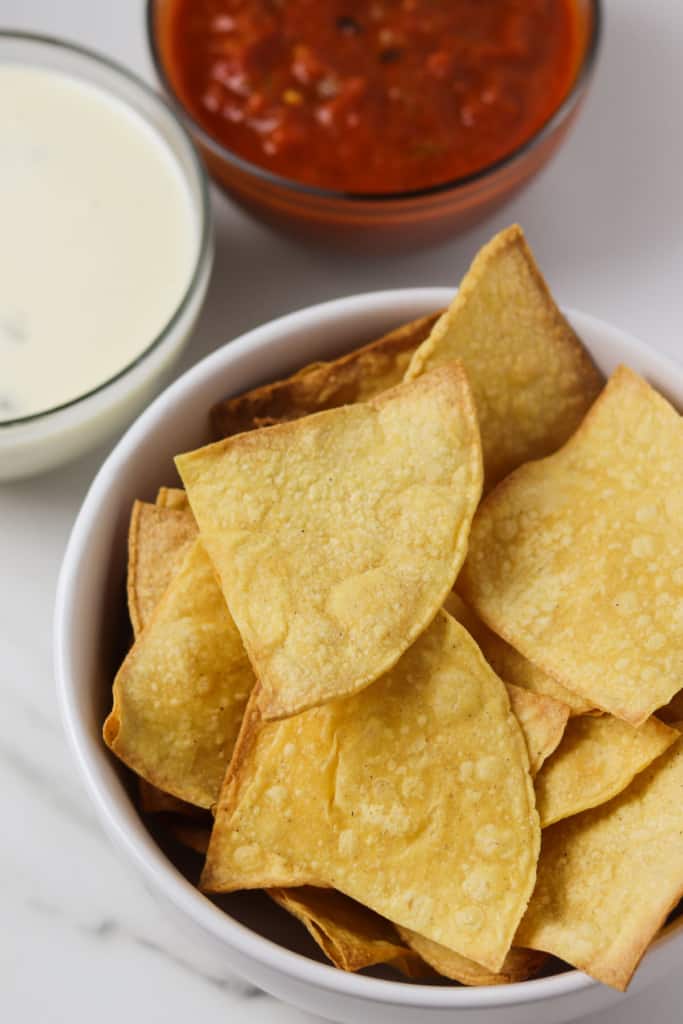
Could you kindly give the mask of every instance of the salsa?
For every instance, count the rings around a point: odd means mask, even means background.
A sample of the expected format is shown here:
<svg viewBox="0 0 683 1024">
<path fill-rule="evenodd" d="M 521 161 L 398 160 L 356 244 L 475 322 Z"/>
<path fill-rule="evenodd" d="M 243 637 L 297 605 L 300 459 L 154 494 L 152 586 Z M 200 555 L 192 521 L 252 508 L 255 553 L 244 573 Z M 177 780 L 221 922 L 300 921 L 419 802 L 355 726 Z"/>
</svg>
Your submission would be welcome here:
<svg viewBox="0 0 683 1024">
<path fill-rule="evenodd" d="M 169 28 L 169 75 L 180 100 L 210 136 L 240 156 L 276 174 L 313 186 L 353 193 L 392 193 L 418 190 L 467 176 L 496 162 L 530 139 L 555 111 L 572 86 L 579 40 L 575 2 L 566 0 L 176 0 Z"/>
</svg>

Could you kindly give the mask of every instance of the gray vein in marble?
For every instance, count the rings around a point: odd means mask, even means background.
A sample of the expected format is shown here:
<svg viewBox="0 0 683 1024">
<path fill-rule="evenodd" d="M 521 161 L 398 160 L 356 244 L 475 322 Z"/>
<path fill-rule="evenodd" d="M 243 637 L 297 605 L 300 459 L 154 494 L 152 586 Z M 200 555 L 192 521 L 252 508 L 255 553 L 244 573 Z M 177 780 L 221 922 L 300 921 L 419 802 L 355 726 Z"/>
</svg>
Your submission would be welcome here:
<svg viewBox="0 0 683 1024">
<path fill-rule="evenodd" d="M 105 941 L 119 938 L 132 941 L 138 947 L 162 957 L 194 976 L 206 982 L 215 988 L 246 1000 L 273 998 L 264 991 L 235 976 L 223 977 L 200 970 L 184 958 L 145 936 L 126 928 L 113 917 L 105 917 L 93 924 L 74 921 L 66 917 L 59 906 L 40 899 L 31 898 L 26 901 L 26 905 L 40 914 L 65 921 L 86 935 Z"/>
</svg>

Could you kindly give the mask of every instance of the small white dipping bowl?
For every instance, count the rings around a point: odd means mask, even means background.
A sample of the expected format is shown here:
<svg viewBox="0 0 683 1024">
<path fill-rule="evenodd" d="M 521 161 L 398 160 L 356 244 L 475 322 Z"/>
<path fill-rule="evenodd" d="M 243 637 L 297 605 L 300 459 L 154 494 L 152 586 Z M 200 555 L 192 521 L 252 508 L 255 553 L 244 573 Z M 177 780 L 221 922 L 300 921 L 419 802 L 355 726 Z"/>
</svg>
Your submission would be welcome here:
<svg viewBox="0 0 683 1024">
<path fill-rule="evenodd" d="M 206 173 L 187 131 L 165 100 L 127 70 L 101 56 L 51 38 L 0 31 L 0 65 L 12 63 L 61 72 L 109 94 L 140 117 L 166 145 L 187 188 L 197 226 L 196 258 L 190 278 L 167 323 L 130 364 L 83 395 L 51 409 L 0 424 L 0 481 L 29 475 L 57 466 L 101 442 L 127 423 L 157 390 L 188 339 L 200 311 L 209 280 L 213 254 L 211 214 Z M 150 268 L 150 287 L 154 287 L 154 268 Z M 40 375 L 41 367 L 37 364 L 35 372 Z"/>
<path fill-rule="evenodd" d="M 198 892 L 163 853 L 141 820 L 124 781 L 125 775 L 101 741 L 101 726 L 111 700 L 111 687 L 125 615 L 124 588 L 127 525 L 133 498 L 153 499 L 158 485 L 177 483 L 171 457 L 208 441 L 208 410 L 218 399 L 278 378 L 309 362 L 330 358 L 405 322 L 445 307 L 454 295 L 451 288 L 419 288 L 365 294 L 318 305 L 284 317 L 249 332 L 208 357 L 176 381 L 132 425 L 99 471 L 76 520 L 64 559 L 57 592 L 54 634 L 57 687 L 65 728 L 89 792 L 107 832 L 186 929 L 195 926 L 196 936 L 220 951 L 226 963 L 259 987 L 308 1011 L 349 1024 L 424 1024 L 428 1021 L 467 1024 L 554 1024 L 578 1018 L 627 998 L 576 971 L 508 986 L 480 988 L 422 985 L 349 974 L 305 957 L 263 936 L 263 916 L 250 918 L 242 903 L 239 922 Z M 605 374 L 625 361 L 682 407 L 683 403 L 683 369 L 622 332 L 582 313 L 566 313 Z M 680 964 L 683 957 L 683 918 L 677 919 L 657 941 L 639 969 L 629 991 L 635 993 Z"/>
</svg>

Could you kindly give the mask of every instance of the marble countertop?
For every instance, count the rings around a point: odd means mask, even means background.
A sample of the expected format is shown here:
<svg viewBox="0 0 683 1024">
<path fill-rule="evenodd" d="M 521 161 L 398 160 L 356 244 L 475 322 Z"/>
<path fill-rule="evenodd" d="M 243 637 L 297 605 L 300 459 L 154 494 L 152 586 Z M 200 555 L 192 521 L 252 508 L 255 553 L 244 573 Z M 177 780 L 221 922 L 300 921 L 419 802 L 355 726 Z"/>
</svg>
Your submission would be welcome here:
<svg viewBox="0 0 683 1024">
<path fill-rule="evenodd" d="M 0 1019 L 15 1024 L 50 1024 L 67 1020 L 117 1024 L 123 1019 L 169 1024 L 193 1020 L 208 1024 L 300 1024 L 314 1019 L 283 1005 L 230 973 L 221 961 L 176 930 L 130 866 L 111 848 L 95 819 L 63 737 L 55 702 L 51 660 L 51 621 L 56 578 L 70 526 L 106 448 L 47 476 L 0 487 L 0 686 L 3 698 L 0 719 L 0 907 Z M 216 194 L 217 259 L 207 304 L 184 367 L 246 328 L 314 301 L 377 288 L 421 284 L 456 284 L 477 246 L 506 222 L 521 221 L 559 300 L 611 321 L 683 361 L 683 204 L 680 94 L 683 90 L 683 5 L 674 0 L 648 5 L 635 0 L 607 0 L 606 39 L 594 87 L 574 134 L 549 169 L 507 209 L 458 239 L 423 252 L 355 257 L 310 250 L 269 233 Z M 151 79 L 144 41 L 142 0 L 0 0 L 0 25 L 62 35 L 108 53 Z M 661 1024 L 680 1019 L 683 979 L 676 977 L 590 1020 L 589 1024 Z"/>
</svg>

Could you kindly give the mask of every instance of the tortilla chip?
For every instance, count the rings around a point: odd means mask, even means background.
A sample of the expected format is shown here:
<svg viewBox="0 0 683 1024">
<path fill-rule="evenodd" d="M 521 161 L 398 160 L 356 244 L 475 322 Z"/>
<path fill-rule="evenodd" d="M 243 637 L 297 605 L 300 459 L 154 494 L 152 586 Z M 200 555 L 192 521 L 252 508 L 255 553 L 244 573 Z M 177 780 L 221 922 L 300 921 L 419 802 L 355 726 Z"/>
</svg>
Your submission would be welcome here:
<svg viewBox="0 0 683 1024">
<path fill-rule="evenodd" d="M 390 963 L 398 959 L 411 958 L 411 950 L 402 943 L 393 925 L 372 911 L 334 889 L 319 889 L 308 886 L 288 889 L 271 889 L 267 892 L 276 902 L 300 921 L 331 962 L 342 970 L 353 972 L 382 963 Z"/>
<path fill-rule="evenodd" d="M 548 959 L 548 955 L 538 951 L 512 947 L 507 955 L 499 972 L 493 972 L 447 948 L 405 928 L 398 928 L 399 935 L 422 959 L 440 974 L 468 986 L 485 986 L 507 984 L 521 982 L 536 976 L 541 971 Z"/>
<path fill-rule="evenodd" d="M 128 539 L 128 564 L 127 591 L 129 611 L 135 637 L 139 635 L 183 561 L 188 549 L 197 534 L 197 527 L 189 507 L 184 509 L 161 507 L 135 500 L 132 511 Z"/>
<path fill-rule="evenodd" d="M 517 944 L 550 952 L 601 981 L 623 991 L 648 946 L 683 893 L 683 737 L 649 767 L 639 774 L 624 792 L 606 804 L 560 822 L 545 830 L 536 889 L 515 940 Z"/>
<path fill-rule="evenodd" d="M 201 855 L 205 855 L 208 849 L 210 838 L 211 828 L 201 823 L 189 821 L 171 820 L 166 823 L 166 830 L 182 845 Z"/>
<path fill-rule="evenodd" d="M 467 600 L 487 624 L 564 685 L 602 709 L 637 726 L 680 690 L 683 660 L 683 420 L 668 402 L 630 369 L 618 368 L 578 432 L 558 454 L 516 470 L 480 507 L 470 535 L 470 553 L 459 583 Z"/>
<path fill-rule="evenodd" d="M 304 368 L 289 378 L 257 388 L 237 397 L 219 402 L 211 411 L 212 437 L 220 439 L 257 428 L 294 420 L 312 413 L 364 401 L 400 383 L 413 353 L 417 347 L 429 334 L 440 314 L 436 313 L 399 327 L 381 338 L 330 363 L 316 363 Z"/>
<path fill-rule="evenodd" d="M 217 894 L 243 890 L 293 887 L 305 885 L 324 887 L 325 883 L 318 879 L 309 871 L 294 866 L 278 855 L 264 849 L 256 843 L 247 840 L 222 820 L 218 827 L 214 824 L 207 854 L 199 885 L 203 892 Z M 256 687 L 249 698 L 221 796 L 223 796 L 237 765 L 241 764 L 251 746 L 261 720 L 257 704 Z"/>
<path fill-rule="evenodd" d="M 530 772 L 532 777 L 536 776 L 547 758 L 551 756 L 561 742 L 569 717 L 569 707 L 551 698 L 532 693 L 514 685 L 505 683 L 512 710 L 521 728 L 526 744 L 529 757 Z"/>
<path fill-rule="evenodd" d="M 525 744 L 502 683 L 489 668 L 466 631 L 443 611 L 389 673 L 356 696 L 328 703 L 293 718 L 255 726 L 231 763 L 217 809 L 207 863 L 217 860 L 220 835 L 231 831 L 324 878 L 326 882 L 394 922 L 423 934 L 498 972 L 533 887 L 539 844 L 539 830 Z"/>
<path fill-rule="evenodd" d="M 571 720 L 559 747 L 535 779 L 537 805 L 542 828 L 568 817 L 606 802 L 624 790 L 636 775 L 658 757 L 679 738 L 679 734 L 654 718 L 649 719 L 638 728 L 607 715 L 599 717 L 576 717 Z"/>
<path fill-rule="evenodd" d="M 445 601 L 444 606 L 468 631 L 476 641 L 486 659 L 496 672 L 503 680 L 536 694 L 549 697 L 569 707 L 571 715 L 589 713 L 592 709 L 591 703 L 558 683 L 550 676 L 522 655 L 485 625 L 454 590 Z"/>
<path fill-rule="evenodd" d="M 478 252 L 449 309 L 441 316 L 427 340 L 416 350 L 406 377 L 412 379 L 455 358 L 463 361 L 472 386 L 480 424 L 487 491 L 520 464 L 553 453 L 573 434 L 605 382 L 585 348 L 555 304 L 518 224 L 499 233 Z"/>
<path fill-rule="evenodd" d="M 333 410 L 269 429 L 244 434 L 176 458 L 204 543 L 218 572 L 227 601 L 261 684 L 262 714 L 267 719 L 287 716 L 366 687 L 392 666 L 432 620 L 452 586 L 465 555 L 469 528 L 481 491 L 481 455 L 476 421 L 464 370 L 455 362 L 408 385 L 402 385 L 366 403 Z"/>
<path fill-rule="evenodd" d="M 189 503 L 185 491 L 180 488 L 161 487 L 157 493 L 156 504 L 158 507 L 162 507 L 174 509 L 182 509 L 189 508 Z"/>
<path fill-rule="evenodd" d="M 189 550 L 181 568 L 158 605 L 154 615 L 127 656 L 114 681 L 114 707 L 104 726 L 104 738 L 114 753 L 132 769 L 159 788 L 190 803 L 209 808 L 216 802 L 229 758 L 234 747 L 246 702 L 254 682 L 253 672 L 214 575 L 213 567 L 198 539 Z"/>
<path fill-rule="evenodd" d="M 145 814 L 168 814 L 179 815 L 185 818 L 191 818 L 204 817 L 205 810 L 179 799 L 159 789 L 148 782 L 143 777 L 138 777 L 138 807 Z"/>
<path fill-rule="evenodd" d="M 529 758 L 531 775 L 535 776 L 546 759 L 555 751 L 563 736 L 570 712 L 566 704 L 549 697 L 522 688 L 504 681 L 507 688 L 511 706 L 521 728 L 526 742 Z M 469 610 L 455 592 L 451 592 L 444 604 L 445 610 L 464 626 L 477 643 L 478 641 L 469 625 L 474 625 L 477 630 L 486 629 Z"/>
</svg>

